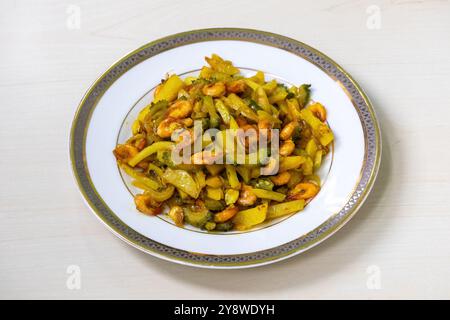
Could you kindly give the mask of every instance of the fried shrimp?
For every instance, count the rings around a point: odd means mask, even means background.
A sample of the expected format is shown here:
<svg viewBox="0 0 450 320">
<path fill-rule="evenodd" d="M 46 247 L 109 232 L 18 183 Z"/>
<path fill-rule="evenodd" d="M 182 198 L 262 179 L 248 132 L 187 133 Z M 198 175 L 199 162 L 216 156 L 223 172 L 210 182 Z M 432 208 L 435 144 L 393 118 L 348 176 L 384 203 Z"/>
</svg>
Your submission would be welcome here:
<svg viewBox="0 0 450 320">
<path fill-rule="evenodd" d="M 204 86 L 202 90 L 203 94 L 208 95 L 206 96 L 218 97 L 222 96 L 225 93 L 226 89 L 225 84 L 222 82 L 216 82 L 218 83 L 211 84 Z"/>
<path fill-rule="evenodd" d="M 138 195 L 136 195 L 134 199 L 135 201 L 136 208 L 141 212 L 148 215 L 156 215 L 160 213 L 162 209 L 160 203 L 154 201 L 150 195 L 142 194 Z"/>
<path fill-rule="evenodd" d="M 257 198 L 253 192 L 251 187 L 244 184 L 243 183 L 241 190 L 238 200 L 238 203 L 243 206 L 250 206 L 254 204 L 256 202 Z"/>
<path fill-rule="evenodd" d="M 323 122 L 325 122 L 327 118 L 327 116 L 326 109 L 319 103 L 315 103 L 308 107 L 308 108 L 313 114 Z"/>
<path fill-rule="evenodd" d="M 295 186 L 288 194 L 288 198 L 292 200 L 305 199 L 309 199 L 313 197 L 318 193 L 320 189 L 316 184 L 308 182 L 304 182 L 306 183 L 300 183 Z"/>
<path fill-rule="evenodd" d="M 285 141 L 284 141 L 279 150 L 279 154 L 282 156 L 288 156 L 293 153 L 293 152 L 295 148 L 295 143 L 291 140 L 287 140 Z"/>
<path fill-rule="evenodd" d="M 169 107 L 167 117 L 177 119 L 183 119 L 190 115 L 193 109 L 193 107 L 191 103 L 187 100 L 178 100 L 175 102 Z"/>
<path fill-rule="evenodd" d="M 126 162 L 132 158 L 137 154 L 139 153 L 139 149 L 136 147 L 132 145 L 128 144 L 120 144 L 116 146 L 116 147 L 113 151 L 114 156 L 115 154 L 116 159 L 122 161 L 122 162 Z"/>
<path fill-rule="evenodd" d="M 280 133 L 280 138 L 283 140 L 288 140 L 292 135 L 296 127 L 298 126 L 297 122 L 290 122 L 284 127 L 283 128 Z"/>
<path fill-rule="evenodd" d="M 166 118 L 159 124 L 156 132 L 159 137 L 163 138 L 167 138 L 171 137 L 171 136 L 174 131 L 183 127 L 182 121 L 178 119 L 174 118 Z"/>
<path fill-rule="evenodd" d="M 291 174 L 287 171 L 283 172 L 278 174 L 279 175 L 273 176 L 271 177 L 271 181 L 277 186 L 279 186 L 284 185 L 288 183 L 291 177 Z"/>
</svg>

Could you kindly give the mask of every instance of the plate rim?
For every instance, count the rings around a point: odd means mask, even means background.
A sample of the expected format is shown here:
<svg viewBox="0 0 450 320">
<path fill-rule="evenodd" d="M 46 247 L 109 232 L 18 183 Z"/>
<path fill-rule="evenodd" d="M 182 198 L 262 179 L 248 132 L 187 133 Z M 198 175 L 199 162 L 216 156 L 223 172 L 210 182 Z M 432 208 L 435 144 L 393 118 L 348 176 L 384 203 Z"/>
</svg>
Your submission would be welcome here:
<svg viewBox="0 0 450 320">
<path fill-rule="evenodd" d="M 321 243 L 339 230 L 355 215 L 366 199 L 372 189 L 380 167 L 382 147 L 380 126 L 371 102 L 367 95 L 355 80 L 340 65 L 323 53 L 300 41 L 281 35 L 264 31 L 242 28 L 208 28 L 188 31 L 174 34 L 149 42 L 126 54 L 115 62 L 95 80 L 83 96 L 76 110 L 71 126 L 69 138 L 69 149 L 71 170 L 83 199 L 95 216 L 114 234 L 127 243 L 141 251 L 171 262 L 198 267 L 223 269 L 236 268 L 245 268 L 265 265 L 286 259 L 301 253 Z M 364 105 L 367 109 L 370 122 L 373 126 L 374 136 L 374 154 L 364 190 L 359 194 L 347 213 L 346 213 L 325 231 L 319 232 L 322 227 L 337 216 L 341 211 L 337 212 L 316 228 L 292 241 L 291 242 L 307 237 L 314 232 L 318 232 L 318 235 L 287 252 L 267 257 L 237 262 L 239 256 L 251 255 L 270 250 L 274 248 L 252 253 L 229 255 L 213 255 L 190 252 L 166 246 L 140 234 L 120 220 L 98 194 L 91 180 L 86 166 L 85 174 L 93 189 L 94 194 L 98 199 L 93 198 L 105 206 L 111 215 L 131 233 L 135 233 L 155 244 L 179 252 L 180 256 L 165 254 L 139 242 L 128 235 L 122 233 L 109 221 L 105 217 L 98 207 L 99 203 L 94 203 L 80 180 L 79 171 L 86 165 L 85 151 L 86 134 L 90 123 L 90 118 L 100 98 L 119 77 L 137 64 L 162 52 L 192 43 L 205 42 L 219 40 L 231 40 L 252 42 L 283 49 L 304 59 L 318 67 L 333 79 L 339 83 L 352 102 L 358 114 L 363 130 L 365 142 L 364 160 L 360 178 L 355 184 L 357 188 L 362 178 L 362 173 L 367 164 L 368 153 L 367 146 L 367 129 L 361 118 L 360 110 L 355 104 L 354 99 L 341 80 L 348 81 L 360 96 Z M 119 66 L 131 58 L 147 49 L 156 47 L 160 51 L 128 64 L 123 72 L 119 71 L 112 75 L 113 79 L 108 85 L 101 88 L 100 94 L 95 94 L 94 89 Z M 83 132 L 83 141 L 81 141 L 81 160 L 75 158 L 75 154 L 80 151 L 80 142 L 74 138 L 83 108 L 90 97 L 94 99 L 92 107 L 88 112 L 85 127 L 81 128 Z M 316 59 L 322 59 L 343 75 L 343 79 L 337 79 L 314 61 L 311 60 Z M 312 53 L 310 59 L 294 51 L 293 46 L 297 49 L 305 50 Z M 207 257 L 211 257 L 210 261 L 203 261 Z M 222 261 L 225 257 L 234 259 Z M 289 242 L 278 247 L 286 246 Z M 355 193 L 356 187 L 351 194 Z"/>
</svg>

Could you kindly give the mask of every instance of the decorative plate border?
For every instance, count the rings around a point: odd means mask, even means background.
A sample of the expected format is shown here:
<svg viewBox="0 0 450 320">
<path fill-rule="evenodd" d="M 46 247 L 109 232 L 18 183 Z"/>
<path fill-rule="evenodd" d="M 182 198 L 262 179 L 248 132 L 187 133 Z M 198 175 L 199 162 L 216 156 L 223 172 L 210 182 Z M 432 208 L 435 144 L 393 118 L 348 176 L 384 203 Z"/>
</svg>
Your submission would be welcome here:
<svg viewBox="0 0 450 320">
<path fill-rule="evenodd" d="M 72 124 L 70 136 L 70 158 L 74 176 L 84 198 L 97 217 L 114 233 L 120 238 L 138 249 L 164 259 L 192 266 L 219 268 L 241 268 L 262 265 L 281 260 L 307 250 L 335 233 L 355 214 L 368 195 L 375 181 L 381 158 L 381 134 L 374 110 L 367 96 L 349 74 L 327 56 L 303 43 L 280 35 L 256 30 L 231 28 L 216 28 L 196 30 L 172 35 L 149 43 L 130 53 L 115 63 L 101 76 L 93 84 L 80 102 Z M 111 210 L 97 192 L 91 180 L 87 166 L 85 148 L 87 131 L 92 113 L 98 101 L 111 84 L 132 67 L 149 58 L 167 50 L 192 43 L 216 40 L 237 40 L 254 42 L 279 48 L 295 54 L 316 65 L 340 84 L 353 103 L 360 117 L 365 137 L 365 158 L 359 182 L 349 200 L 340 211 L 312 231 L 280 246 L 265 250 L 246 254 L 230 255 L 207 255 L 180 250 L 157 242 L 142 235 L 123 223 Z"/>
</svg>

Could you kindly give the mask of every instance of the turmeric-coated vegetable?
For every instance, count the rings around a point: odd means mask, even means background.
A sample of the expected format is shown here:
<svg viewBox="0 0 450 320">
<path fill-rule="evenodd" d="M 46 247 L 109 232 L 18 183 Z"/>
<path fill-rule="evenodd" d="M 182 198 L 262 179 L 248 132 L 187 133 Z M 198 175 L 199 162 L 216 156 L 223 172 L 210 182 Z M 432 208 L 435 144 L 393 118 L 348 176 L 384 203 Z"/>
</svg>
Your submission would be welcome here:
<svg viewBox="0 0 450 320">
<path fill-rule="evenodd" d="M 239 191 L 234 189 L 227 189 L 225 193 L 225 201 L 227 205 L 229 205 L 233 204 L 238 200 L 239 196 Z"/>
<path fill-rule="evenodd" d="M 280 193 L 272 191 L 261 189 L 252 189 L 253 193 L 259 198 L 272 200 L 280 202 L 284 200 L 286 196 L 285 194 Z"/>
<path fill-rule="evenodd" d="M 220 176 L 213 176 L 206 179 L 206 185 L 207 185 L 213 188 L 220 188 L 223 184 L 223 182 Z"/>
<path fill-rule="evenodd" d="M 177 226 L 181 226 L 183 225 L 184 215 L 183 209 L 179 206 L 173 206 L 168 213 L 168 216 L 174 221 Z"/>
<path fill-rule="evenodd" d="M 132 167 L 133 167 L 140 162 L 146 158 L 160 150 L 169 149 L 173 147 L 174 143 L 173 142 L 165 141 L 159 141 L 161 142 L 156 142 L 142 150 L 128 161 L 128 164 Z"/>
<path fill-rule="evenodd" d="M 212 199 L 215 200 L 221 200 L 223 197 L 224 196 L 223 191 L 221 188 L 216 188 L 208 187 L 206 188 L 207 192 L 207 196 Z"/>
<path fill-rule="evenodd" d="M 269 207 L 267 215 L 267 219 L 272 219 L 276 218 L 292 213 L 302 210 L 304 208 L 305 200 L 296 200 L 292 201 L 276 204 Z"/>
<path fill-rule="evenodd" d="M 264 203 L 253 208 L 241 211 L 240 211 L 234 216 L 233 221 L 234 224 L 246 227 L 251 227 L 263 222 L 266 218 L 268 207 L 268 202 L 264 202 Z"/>
<path fill-rule="evenodd" d="M 165 181 L 173 185 L 181 190 L 190 196 L 196 199 L 198 196 L 200 191 L 195 181 L 191 175 L 187 171 L 181 170 L 174 170 L 167 168 L 162 177 Z"/>
<path fill-rule="evenodd" d="M 185 84 L 184 83 L 177 75 L 172 75 L 162 84 L 160 88 L 155 95 L 154 103 L 155 102 L 157 102 L 161 100 L 172 101 L 177 97 L 178 93 L 179 90 L 183 88 Z"/>
<path fill-rule="evenodd" d="M 235 167 L 232 165 L 226 165 L 226 171 L 228 179 L 229 184 L 231 188 L 235 189 L 239 189 L 241 184 L 240 184 L 236 171 Z"/>
</svg>

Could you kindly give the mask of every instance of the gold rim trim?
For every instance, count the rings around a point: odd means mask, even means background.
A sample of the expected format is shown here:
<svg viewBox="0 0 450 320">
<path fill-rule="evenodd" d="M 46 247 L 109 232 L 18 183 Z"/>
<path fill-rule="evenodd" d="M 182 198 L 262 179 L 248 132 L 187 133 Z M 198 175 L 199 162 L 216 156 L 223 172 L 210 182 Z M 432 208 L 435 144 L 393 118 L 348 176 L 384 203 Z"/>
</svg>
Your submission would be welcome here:
<svg viewBox="0 0 450 320">
<path fill-rule="evenodd" d="M 312 248 L 335 233 L 345 225 L 356 213 L 366 199 L 372 188 L 378 172 L 381 160 L 381 133 L 375 112 L 367 95 L 357 83 L 342 67 L 329 57 L 317 50 L 299 41 L 277 34 L 250 29 L 230 28 L 212 28 L 195 30 L 172 35 L 156 40 L 144 45 L 120 58 L 103 73 L 90 87 L 83 97 L 79 104 L 72 122 L 70 134 L 70 155 L 72 171 L 78 186 L 85 200 L 98 219 L 108 227 L 113 233 L 126 242 L 138 249 L 166 260 L 194 266 L 213 267 L 217 268 L 228 267 L 246 267 L 262 265 L 281 260 Z M 298 247 L 278 255 L 265 258 L 240 262 L 215 262 L 194 261 L 187 258 L 181 258 L 144 247 L 138 242 L 125 236 L 113 225 L 103 217 L 82 186 L 75 162 L 75 142 L 74 138 L 76 126 L 82 107 L 98 84 L 118 65 L 137 53 L 159 43 L 188 35 L 209 32 L 245 32 L 257 35 L 267 36 L 282 40 L 296 45 L 305 48 L 328 62 L 346 77 L 360 95 L 370 114 L 375 134 L 375 152 L 372 169 L 364 189 L 350 210 L 336 223 L 327 230 Z M 279 48 L 294 54 L 304 59 L 318 67 L 341 85 L 347 95 L 352 97 L 343 84 L 320 66 L 306 57 L 275 44 L 254 39 L 231 37 L 216 37 L 204 39 L 197 39 L 181 43 L 159 51 L 162 52 L 192 43 L 211 41 L 230 40 L 251 42 Z M 83 134 L 83 151 L 84 151 L 88 126 L 95 107 L 102 95 L 116 79 L 103 89 L 102 94 L 96 97 L 92 108 L 89 112 Z M 86 177 L 99 201 L 109 210 L 111 215 L 121 223 L 126 226 L 114 213 L 101 198 L 92 182 L 88 171 L 85 171 Z M 297 239 L 306 237 L 326 225 L 338 215 L 340 211 L 313 230 Z M 217 255 L 194 253 L 199 256 L 214 256 L 221 257 L 230 256 L 235 257 L 252 254 Z M 367 141 L 365 136 L 365 155 L 362 170 L 366 164 L 367 152 Z M 365 135 L 367 134 L 364 122 L 360 121 Z M 355 184 L 355 190 L 361 181 L 361 176 Z M 87 165 L 84 152 L 83 163 Z M 360 116 L 360 110 L 355 106 L 356 110 Z M 172 248 L 182 252 L 183 250 Z M 350 196 L 354 194 L 354 189 Z M 151 239 L 154 243 L 158 242 Z M 166 247 L 164 244 L 159 244 Z"/>
</svg>

